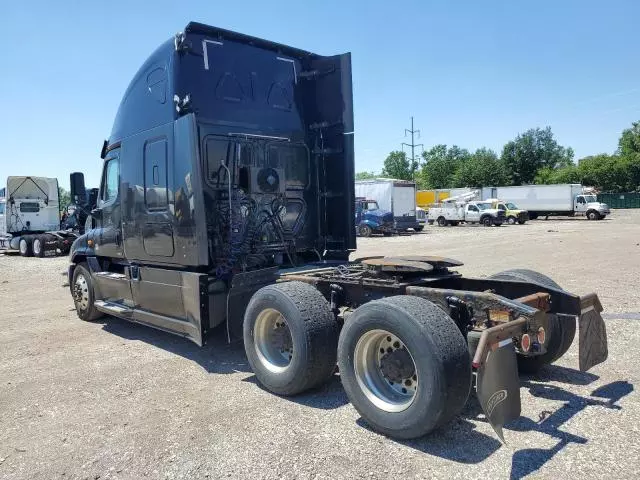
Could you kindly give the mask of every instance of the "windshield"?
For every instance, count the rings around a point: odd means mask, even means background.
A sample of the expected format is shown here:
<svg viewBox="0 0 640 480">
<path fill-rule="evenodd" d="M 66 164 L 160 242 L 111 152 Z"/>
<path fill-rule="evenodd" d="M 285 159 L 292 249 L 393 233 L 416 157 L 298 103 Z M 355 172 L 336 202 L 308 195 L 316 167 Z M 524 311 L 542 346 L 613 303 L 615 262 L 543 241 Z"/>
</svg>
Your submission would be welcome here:
<svg viewBox="0 0 640 480">
<path fill-rule="evenodd" d="M 368 202 L 364 202 L 363 208 L 366 210 L 375 210 L 379 209 L 378 205 L 376 201 L 366 201 Z"/>
<path fill-rule="evenodd" d="M 588 203 L 593 203 L 597 202 L 597 197 L 594 195 L 584 195 L 585 201 Z"/>
<path fill-rule="evenodd" d="M 507 209 L 512 210 L 517 210 L 518 208 L 514 203 L 508 202 L 506 203 Z"/>
<path fill-rule="evenodd" d="M 476 206 L 481 210 L 485 210 L 490 208 L 490 206 L 489 204 L 481 203 L 477 203 Z"/>
</svg>

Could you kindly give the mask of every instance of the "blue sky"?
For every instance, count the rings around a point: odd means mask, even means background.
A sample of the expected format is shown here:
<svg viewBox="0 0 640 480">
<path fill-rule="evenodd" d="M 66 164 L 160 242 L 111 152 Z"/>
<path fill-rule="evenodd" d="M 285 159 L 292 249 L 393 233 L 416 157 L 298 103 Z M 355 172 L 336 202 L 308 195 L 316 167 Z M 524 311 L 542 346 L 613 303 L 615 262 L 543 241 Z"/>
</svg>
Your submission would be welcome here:
<svg viewBox="0 0 640 480">
<path fill-rule="evenodd" d="M 133 74 L 153 49 L 193 20 L 273 40 L 323 54 L 352 51 L 356 141 L 356 170 L 379 170 L 388 151 L 399 148 L 412 115 L 422 134 L 419 142 L 428 147 L 439 143 L 454 144 L 471 149 L 484 146 L 500 151 L 503 144 L 528 128 L 550 125 L 560 143 L 575 148 L 576 157 L 615 150 L 620 132 L 640 117 L 640 64 L 637 45 L 640 2 L 632 0 L 442 1 L 395 2 L 332 0 L 318 2 L 292 1 L 114 1 L 45 1 L 3 2 L 0 28 L 2 32 L 0 88 L 3 112 L 0 118 L 0 179 L 12 174 L 57 176 L 66 187 L 70 171 L 84 170 L 89 186 L 98 184 L 100 169 L 99 148 L 109 132 L 120 98 Z"/>
</svg>

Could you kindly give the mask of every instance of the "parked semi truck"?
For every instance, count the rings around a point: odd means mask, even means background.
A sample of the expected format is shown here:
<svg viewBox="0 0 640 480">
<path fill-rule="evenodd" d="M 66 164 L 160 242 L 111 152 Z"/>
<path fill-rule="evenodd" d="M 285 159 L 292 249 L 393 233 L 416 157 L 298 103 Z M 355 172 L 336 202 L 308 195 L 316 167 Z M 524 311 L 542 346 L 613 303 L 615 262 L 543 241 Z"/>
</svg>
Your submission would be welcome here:
<svg viewBox="0 0 640 480">
<path fill-rule="evenodd" d="M 420 231 L 425 227 L 416 219 L 416 187 L 415 182 L 402 180 L 379 178 L 380 179 L 360 180 L 355 182 L 355 192 L 356 196 L 376 200 L 381 209 L 392 212 L 394 217 L 396 231 L 405 231 L 409 229 Z"/>
<path fill-rule="evenodd" d="M 0 221 L 0 245 L 6 250 L 19 251 L 20 255 L 41 257 L 68 253 L 72 243 L 78 235 L 78 231 L 61 227 L 59 205 L 59 192 L 57 179 L 44 177 L 30 176 L 9 176 L 7 180 L 2 210 L 5 212 Z"/>
<path fill-rule="evenodd" d="M 373 234 L 382 234 L 385 236 L 391 236 L 395 231 L 393 213 L 380 209 L 377 201 L 364 198 L 365 197 L 356 197 L 355 202 L 355 207 L 356 231 L 359 236 L 365 237 L 369 237 Z"/>
<path fill-rule="evenodd" d="M 93 227 L 75 241 L 70 252 L 69 285 L 79 319 L 90 321 L 105 313 L 181 335 L 202 346 L 213 328 L 225 328 L 229 337 L 240 336 L 256 379 L 268 390 L 280 395 L 295 395 L 323 384 L 335 375 L 336 363 L 348 398 L 372 429 L 395 438 L 414 438 L 432 431 L 458 414 L 474 388 L 490 424 L 502 439 L 501 426 L 520 415 L 518 367 L 530 372 L 561 357 L 573 341 L 578 320 L 580 327 L 580 368 L 584 371 L 607 358 L 606 332 L 597 295 L 578 296 L 566 291 L 546 276 L 526 270 L 509 270 L 489 278 L 467 278 L 454 271 L 461 262 L 436 256 L 373 257 L 348 261 L 356 247 L 352 92 L 350 55 L 325 56 L 193 22 L 149 56 L 133 79 L 118 110 L 111 135 L 102 148 L 103 172 L 97 207 L 92 212 Z M 83 189 L 79 182 L 72 182 L 72 190 Z"/>
</svg>

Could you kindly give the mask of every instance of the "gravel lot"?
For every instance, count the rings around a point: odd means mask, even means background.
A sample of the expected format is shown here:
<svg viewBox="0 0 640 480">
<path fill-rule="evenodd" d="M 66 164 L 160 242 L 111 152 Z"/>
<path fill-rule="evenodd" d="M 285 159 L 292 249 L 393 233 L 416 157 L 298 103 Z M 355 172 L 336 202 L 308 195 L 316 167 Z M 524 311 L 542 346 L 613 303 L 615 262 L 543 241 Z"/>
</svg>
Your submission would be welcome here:
<svg viewBox="0 0 640 480">
<path fill-rule="evenodd" d="M 522 417 L 504 430 L 508 445 L 502 446 L 481 414 L 476 402 L 471 400 L 460 417 L 428 438 L 407 442 L 393 441 L 368 430 L 348 403 L 338 377 L 321 389 L 292 399 L 279 398 L 261 389 L 249 370 L 241 343 L 227 345 L 220 331 L 204 349 L 171 335 L 109 317 L 90 324 L 76 318 L 69 292 L 61 287 L 67 260 L 0 256 L 0 479 L 101 478 L 395 478 L 564 478 L 636 478 L 640 465 L 640 403 L 635 387 L 640 378 L 637 367 L 640 354 L 640 287 L 640 211 L 618 211 L 602 222 L 571 219 L 528 222 L 525 226 L 427 228 L 424 233 L 410 236 L 362 239 L 356 256 L 380 254 L 434 254 L 454 257 L 468 264 L 458 270 L 467 275 L 488 275 L 507 268 L 523 267 L 545 272 L 569 290 L 579 294 L 597 291 L 605 308 L 609 340 L 609 361 L 584 374 L 577 371 L 577 344 L 561 360 L 535 377 L 522 378 Z"/>
</svg>

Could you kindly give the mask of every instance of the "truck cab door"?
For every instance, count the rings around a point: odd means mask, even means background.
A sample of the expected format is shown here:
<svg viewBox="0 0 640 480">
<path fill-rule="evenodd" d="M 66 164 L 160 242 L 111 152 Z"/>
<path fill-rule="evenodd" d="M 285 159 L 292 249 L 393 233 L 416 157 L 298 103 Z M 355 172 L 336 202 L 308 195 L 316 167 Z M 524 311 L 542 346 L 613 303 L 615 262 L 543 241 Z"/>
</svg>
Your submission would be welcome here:
<svg viewBox="0 0 640 480">
<path fill-rule="evenodd" d="M 576 197 L 574 205 L 574 212 L 581 214 L 585 214 L 585 213 L 587 209 L 587 203 L 584 197 L 580 195 Z"/>
<path fill-rule="evenodd" d="M 93 240 L 95 244 L 95 251 L 98 256 L 110 258 L 124 258 L 124 253 L 122 237 L 121 212 L 120 175 L 120 148 L 109 151 L 105 158 L 99 194 L 96 209 L 91 211 L 96 223 L 96 228 L 93 232 Z"/>
<path fill-rule="evenodd" d="M 480 218 L 480 214 L 479 209 L 475 205 L 471 205 L 467 204 L 465 208 L 465 221 L 470 222 L 479 222 Z"/>
</svg>

